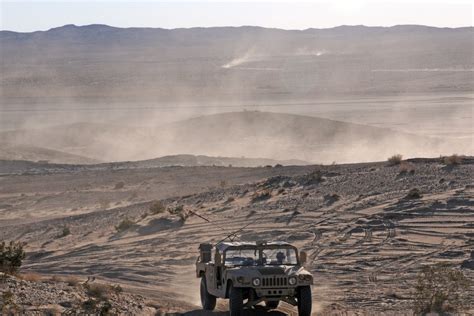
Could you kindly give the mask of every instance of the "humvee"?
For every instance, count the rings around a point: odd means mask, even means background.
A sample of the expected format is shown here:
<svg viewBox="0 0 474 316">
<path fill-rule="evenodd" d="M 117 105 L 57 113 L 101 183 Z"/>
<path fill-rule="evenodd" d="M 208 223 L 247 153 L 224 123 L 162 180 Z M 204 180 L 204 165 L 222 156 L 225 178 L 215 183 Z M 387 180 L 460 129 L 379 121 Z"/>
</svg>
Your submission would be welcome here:
<svg viewBox="0 0 474 316">
<path fill-rule="evenodd" d="M 214 247 L 209 243 L 199 244 L 200 255 L 196 262 L 196 277 L 201 278 L 200 287 L 200 292 L 202 307 L 206 310 L 213 310 L 216 305 L 216 298 L 222 298 L 229 299 L 230 316 L 240 316 L 244 307 L 252 307 L 263 302 L 268 309 L 276 309 L 281 300 L 297 307 L 300 316 L 310 316 L 312 307 L 311 286 L 313 282 L 313 277 L 303 266 L 306 260 L 306 253 L 302 252 L 298 254 L 297 248 L 285 242 L 221 242 Z"/>
</svg>

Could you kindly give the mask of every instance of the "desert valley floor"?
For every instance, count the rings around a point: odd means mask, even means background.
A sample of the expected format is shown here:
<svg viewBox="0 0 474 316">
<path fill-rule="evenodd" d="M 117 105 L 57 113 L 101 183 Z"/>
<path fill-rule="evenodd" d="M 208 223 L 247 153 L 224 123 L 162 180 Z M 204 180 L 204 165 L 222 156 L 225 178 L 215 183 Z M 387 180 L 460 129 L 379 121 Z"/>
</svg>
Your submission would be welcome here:
<svg viewBox="0 0 474 316">
<path fill-rule="evenodd" d="M 398 165 L 390 165 L 386 162 L 341 165 L 273 166 L 251 168 L 207 166 L 185 167 L 155 167 L 139 164 L 61 165 L 2 160 L 0 174 L 0 239 L 25 241 L 27 256 L 21 272 L 40 274 L 42 278 L 75 276 L 84 283 L 86 279 L 121 285 L 128 294 L 129 305 L 120 307 L 141 314 L 176 312 L 192 315 L 204 315 L 199 306 L 199 281 L 193 273 L 199 242 L 215 242 L 243 226 L 252 223 L 239 234 L 240 240 L 284 240 L 292 243 L 309 253 L 308 269 L 314 274 L 314 311 L 315 315 L 390 314 L 397 315 L 410 313 L 416 276 L 422 266 L 442 262 L 458 267 L 469 262 L 474 244 L 474 160 L 466 156 L 460 165 L 447 165 L 439 159 L 411 159 Z M 78 307 L 81 295 L 63 283 L 53 285 L 56 295 L 36 297 L 29 293 L 29 303 L 25 303 L 25 288 L 43 288 L 32 281 L 22 281 L 16 285 L 11 281 L 10 285 L 24 311 L 32 314 L 52 306 L 63 312 Z M 158 199 L 169 210 L 180 209 L 186 220 L 168 211 L 153 214 L 151 206 Z M 293 308 L 282 304 L 278 311 L 260 313 L 297 315 Z M 125 230 L 115 228 L 126 218 L 133 223 Z M 225 301 L 221 301 L 212 316 L 226 310 Z M 472 286 L 465 298 L 474 306 Z M 213 223 L 207 223 L 189 211 L 208 218 Z M 474 270 L 463 269 L 472 281 Z M 61 236 L 66 226 L 71 233 Z"/>
</svg>

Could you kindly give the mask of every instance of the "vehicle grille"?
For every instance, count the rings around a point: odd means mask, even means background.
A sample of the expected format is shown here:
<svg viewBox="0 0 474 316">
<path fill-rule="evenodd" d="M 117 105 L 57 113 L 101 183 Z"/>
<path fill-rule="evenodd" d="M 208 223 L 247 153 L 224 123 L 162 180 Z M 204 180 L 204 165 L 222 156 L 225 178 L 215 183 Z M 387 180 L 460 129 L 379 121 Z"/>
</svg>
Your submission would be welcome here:
<svg viewBox="0 0 474 316">
<path fill-rule="evenodd" d="M 270 277 L 263 277 L 262 280 L 262 286 L 265 287 L 274 287 L 287 286 L 288 282 L 287 277 L 285 276 L 274 276 Z"/>
</svg>

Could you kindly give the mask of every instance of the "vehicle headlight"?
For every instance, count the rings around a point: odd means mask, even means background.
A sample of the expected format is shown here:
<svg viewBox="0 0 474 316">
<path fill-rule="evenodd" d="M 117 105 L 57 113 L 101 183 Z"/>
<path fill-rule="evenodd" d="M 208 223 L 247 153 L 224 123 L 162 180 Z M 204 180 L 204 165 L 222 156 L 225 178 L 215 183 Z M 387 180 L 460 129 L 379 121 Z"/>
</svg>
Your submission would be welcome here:
<svg viewBox="0 0 474 316">
<path fill-rule="evenodd" d="M 252 281 L 253 286 L 260 286 L 261 282 L 262 281 L 258 278 L 254 278 Z"/>
<path fill-rule="evenodd" d="M 237 282 L 242 283 L 244 283 L 244 277 L 243 276 L 239 276 L 238 278 L 237 276 Z"/>
<path fill-rule="evenodd" d="M 296 277 L 290 277 L 288 280 L 289 285 L 296 285 L 297 281 Z"/>
</svg>

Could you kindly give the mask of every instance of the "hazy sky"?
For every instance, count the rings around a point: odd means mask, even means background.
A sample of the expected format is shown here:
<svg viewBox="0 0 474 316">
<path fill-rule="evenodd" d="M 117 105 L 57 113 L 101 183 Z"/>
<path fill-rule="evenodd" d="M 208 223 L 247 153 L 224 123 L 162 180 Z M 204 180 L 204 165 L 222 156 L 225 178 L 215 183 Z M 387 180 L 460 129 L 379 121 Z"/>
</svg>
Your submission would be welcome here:
<svg viewBox="0 0 474 316">
<path fill-rule="evenodd" d="M 301 2 L 289 1 L 185 1 L 142 1 L 104 0 L 99 1 L 63 0 L 44 1 L 38 0 L 0 0 L 0 28 L 4 30 L 25 31 L 46 30 L 50 28 L 68 24 L 84 25 L 91 24 L 105 24 L 121 27 L 155 27 L 170 28 L 204 26 L 231 26 L 252 25 L 290 29 L 323 28 L 341 25 L 351 25 L 362 24 L 372 26 L 388 26 L 400 24 L 420 24 L 444 27 L 473 26 L 474 0 L 351 0 L 317 0 Z"/>
</svg>

